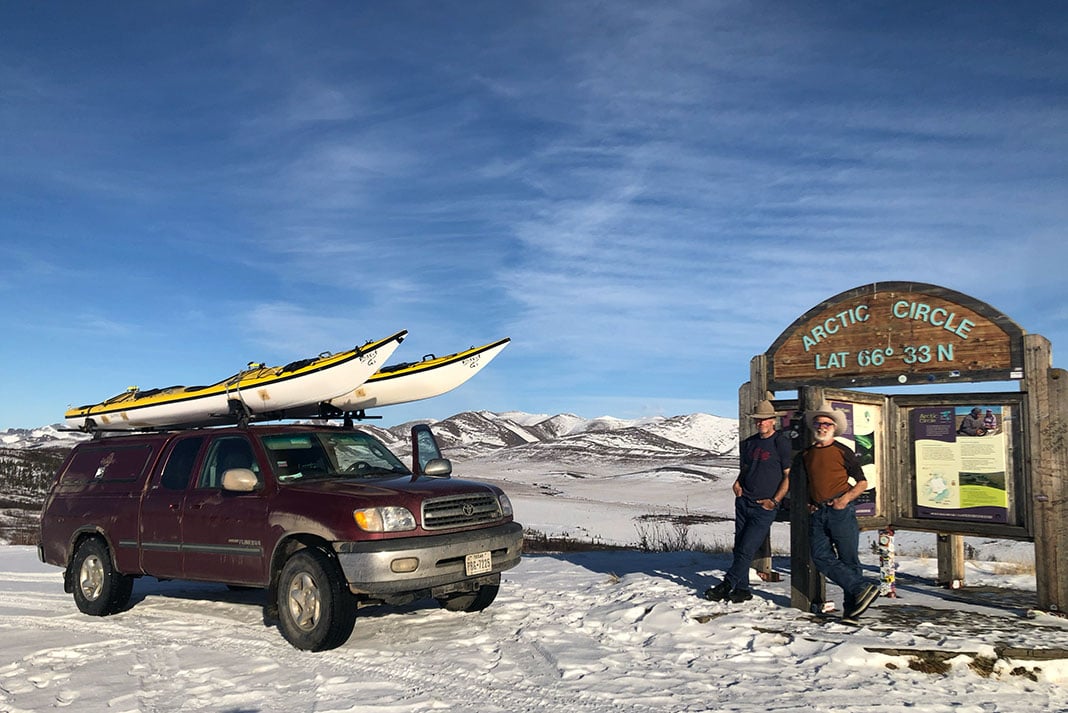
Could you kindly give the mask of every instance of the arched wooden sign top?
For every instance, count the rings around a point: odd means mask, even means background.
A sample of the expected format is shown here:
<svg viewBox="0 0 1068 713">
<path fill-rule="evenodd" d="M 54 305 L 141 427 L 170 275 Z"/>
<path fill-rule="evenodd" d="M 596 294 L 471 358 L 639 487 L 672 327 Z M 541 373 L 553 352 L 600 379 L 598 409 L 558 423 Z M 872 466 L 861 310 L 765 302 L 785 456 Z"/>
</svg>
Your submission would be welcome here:
<svg viewBox="0 0 1068 713">
<path fill-rule="evenodd" d="M 1023 330 L 1009 318 L 981 301 L 948 289 L 923 283 L 889 282 L 866 285 L 844 292 L 809 310 L 778 337 L 767 352 L 768 389 L 796 389 L 804 385 L 867 386 L 1023 379 Z"/>
</svg>

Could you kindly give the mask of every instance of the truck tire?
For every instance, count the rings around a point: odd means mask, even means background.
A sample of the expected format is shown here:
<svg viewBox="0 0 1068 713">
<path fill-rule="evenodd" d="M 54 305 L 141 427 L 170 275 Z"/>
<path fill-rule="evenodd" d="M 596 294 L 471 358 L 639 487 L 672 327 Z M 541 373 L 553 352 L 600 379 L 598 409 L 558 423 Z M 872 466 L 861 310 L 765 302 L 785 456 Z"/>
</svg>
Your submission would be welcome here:
<svg viewBox="0 0 1068 713">
<path fill-rule="evenodd" d="M 348 639 L 354 627 L 356 612 L 355 602 L 345 586 L 338 565 L 321 550 L 309 548 L 294 553 L 283 566 L 277 589 L 278 624 L 283 637 L 296 648 L 311 651 L 323 651 L 338 647 Z"/>
<path fill-rule="evenodd" d="M 449 611 L 468 612 L 478 612 L 487 608 L 495 599 L 499 591 L 499 584 L 483 585 L 476 590 L 472 592 L 437 599 L 441 607 Z"/>
<path fill-rule="evenodd" d="M 73 594 L 76 605 L 83 613 L 95 616 L 107 616 L 123 610 L 129 603 L 132 594 L 133 578 L 116 571 L 108 546 L 99 538 L 94 537 L 79 543 L 70 566 L 70 575 L 73 587 Z"/>
</svg>

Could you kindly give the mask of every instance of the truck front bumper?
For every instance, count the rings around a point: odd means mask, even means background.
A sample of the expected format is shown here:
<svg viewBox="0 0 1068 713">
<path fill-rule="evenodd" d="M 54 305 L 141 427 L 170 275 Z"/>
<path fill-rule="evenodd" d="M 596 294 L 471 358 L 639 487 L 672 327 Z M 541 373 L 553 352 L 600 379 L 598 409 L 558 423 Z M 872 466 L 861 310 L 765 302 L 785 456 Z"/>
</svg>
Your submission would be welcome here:
<svg viewBox="0 0 1068 713">
<path fill-rule="evenodd" d="M 424 590 L 499 573 L 517 565 L 521 557 L 523 534 L 520 523 L 513 522 L 491 528 L 441 535 L 361 542 L 338 542 L 333 545 L 351 592 L 374 595 L 391 594 Z M 490 552 L 491 569 L 469 574 L 466 565 L 466 556 Z"/>
</svg>

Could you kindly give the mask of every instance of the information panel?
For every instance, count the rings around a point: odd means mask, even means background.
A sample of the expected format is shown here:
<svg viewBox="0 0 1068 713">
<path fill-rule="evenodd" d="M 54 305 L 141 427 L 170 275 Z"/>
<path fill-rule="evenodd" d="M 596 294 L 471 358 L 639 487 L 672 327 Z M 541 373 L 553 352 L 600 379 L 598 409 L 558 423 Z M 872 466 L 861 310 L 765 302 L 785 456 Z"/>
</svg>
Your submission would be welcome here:
<svg viewBox="0 0 1068 713">
<path fill-rule="evenodd" d="M 945 288 L 918 283 L 876 283 L 845 292 L 810 310 L 786 330 L 767 352 L 769 389 L 788 389 L 806 385 L 832 384 L 843 387 L 936 382 L 1021 379 L 1023 375 L 1023 332 L 1014 322 L 984 303 Z"/>
<path fill-rule="evenodd" d="M 915 463 L 915 516 L 920 519 L 961 520 L 1007 524 L 1015 524 L 1010 503 L 1012 479 L 1009 460 L 1012 406 L 982 404 L 974 406 L 937 406 L 912 408 L 909 415 L 910 435 Z"/>
</svg>

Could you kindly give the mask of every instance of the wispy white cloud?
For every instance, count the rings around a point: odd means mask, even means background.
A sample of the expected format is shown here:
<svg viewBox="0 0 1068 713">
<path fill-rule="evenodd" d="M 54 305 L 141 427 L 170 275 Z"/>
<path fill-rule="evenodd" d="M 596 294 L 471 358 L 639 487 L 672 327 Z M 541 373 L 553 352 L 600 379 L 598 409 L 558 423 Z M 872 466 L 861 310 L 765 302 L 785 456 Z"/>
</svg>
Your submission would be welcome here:
<svg viewBox="0 0 1068 713">
<path fill-rule="evenodd" d="M 154 8 L 120 22 L 74 10 L 42 36 L 27 15 L 9 18 L 17 30 L 0 53 L 0 201 L 4 295 L 30 305 L 35 325 L 69 324 L 67 353 L 94 353 L 102 342 L 136 355 L 153 348 L 208 373 L 246 358 L 287 359 L 408 328 L 413 332 L 400 355 L 448 350 L 507 335 L 515 341 L 497 367 L 517 399 L 570 398 L 594 415 L 632 403 L 731 403 L 752 355 L 764 350 L 796 317 L 835 293 L 869 282 L 912 279 L 957 289 L 1010 312 L 1027 330 L 1067 339 L 1063 279 L 1067 132 L 1063 9 L 974 6 L 888 12 L 823 3 L 623 2 L 604 4 L 541 2 L 431 7 L 424 3 L 292 8 L 269 4 L 255 12 L 219 5 L 206 23 L 179 6 Z"/>
</svg>

